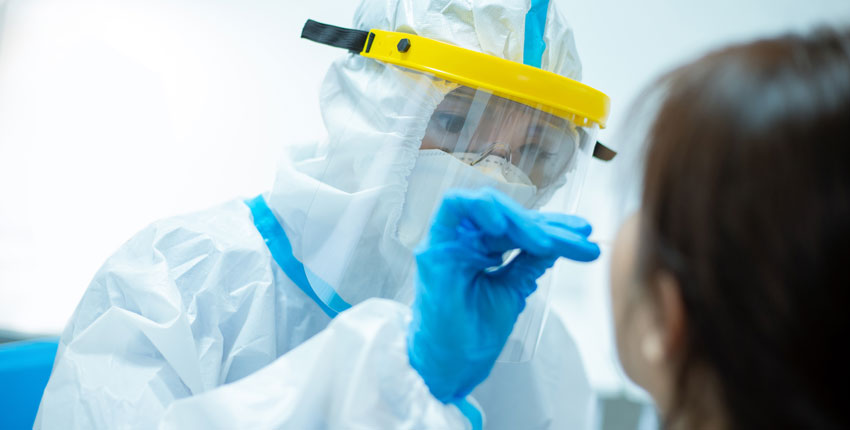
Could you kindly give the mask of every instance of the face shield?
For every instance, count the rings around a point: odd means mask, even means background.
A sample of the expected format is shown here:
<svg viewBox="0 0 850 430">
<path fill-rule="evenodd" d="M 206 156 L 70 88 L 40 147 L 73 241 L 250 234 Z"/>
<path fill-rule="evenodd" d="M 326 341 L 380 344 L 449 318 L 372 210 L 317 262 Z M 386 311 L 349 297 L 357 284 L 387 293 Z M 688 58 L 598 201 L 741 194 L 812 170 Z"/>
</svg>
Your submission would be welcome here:
<svg viewBox="0 0 850 430">
<path fill-rule="evenodd" d="M 323 115 L 329 136 L 315 151 L 283 163 L 270 201 L 293 244 L 293 255 L 303 263 L 307 278 L 320 299 L 336 312 L 374 296 L 408 303 L 413 299 L 415 267 L 412 249 L 422 240 L 445 191 L 451 188 L 479 189 L 486 186 L 500 190 L 527 207 L 538 208 L 547 202 L 556 190 L 561 190 L 561 209 L 574 210 L 589 159 L 598 147 L 594 136 L 607 117 L 610 102 L 604 94 L 578 82 L 539 69 L 415 35 L 378 30 L 364 31 L 343 29 L 309 21 L 301 37 L 357 52 L 332 66 L 322 90 Z M 513 362 L 529 360 L 536 347 L 542 322 L 546 317 L 550 274 L 541 278 L 500 359 Z"/>
</svg>

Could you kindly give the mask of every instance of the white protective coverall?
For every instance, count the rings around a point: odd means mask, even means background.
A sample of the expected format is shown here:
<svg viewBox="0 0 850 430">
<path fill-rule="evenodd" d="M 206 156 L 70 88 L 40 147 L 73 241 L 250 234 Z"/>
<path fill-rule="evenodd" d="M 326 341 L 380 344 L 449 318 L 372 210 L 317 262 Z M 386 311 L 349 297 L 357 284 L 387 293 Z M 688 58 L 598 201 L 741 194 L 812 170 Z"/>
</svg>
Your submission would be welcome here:
<svg viewBox="0 0 850 430">
<path fill-rule="evenodd" d="M 124 244 L 98 271 L 62 335 L 57 358 L 34 425 L 40 429 L 134 428 L 340 428 L 423 429 L 474 428 L 477 404 L 487 429 L 586 428 L 590 420 L 592 396 L 576 347 L 560 321 L 550 312 L 534 359 L 523 363 L 497 363 L 489 378 L 472 393 L 469 405 L 445 405 L 433 398 L 421 378 L 407 361 L 405 337 L 410 311 L 405 302 L 413 293 L 370 284 L 366 275 L 358 291 L 363 298 L 382 297 L 398 300 L 368 299 L 333 319 L 297 285 L 277 263 L 246 202 L 240 198 L 208 210 L 155 222 Z M 373 157 L 382 136 L 399 136 L 394 127 L 423 131 L 439 97 L 423 101 L 420 112 L 399 112 L 402 103 L 410 109 L 409 94 L 399 94 L 391 82 L 397 75 L 380 62 L 349 54 L 331 65 L 322 88 L 321 106 L 328 137 L 311 145 L 288 145 L 273 188 L 265 199 L 291 242 L 293 256 L 305 255 L 310 246 L 305 215 L 317 213 L 303 190 L 315 190 L 316 182 L 333 197 L 358 195 L 338 185 L 357 172 L 344 171 L 328 176 L 327 151 L 351 149 L 355 170 L 358 157 Z M 570 29 L 552 3 L 524 0 L 364 0 L 355 14 L 354 27 L 384 29 L 414 33 L 522 63 L 525 16 L 533 2 L 547 7 L 542 68 L 571 78 L 580 79 L 580 67 Z M 418 155 L 419 136 L 406 136 L 404 166 L 388 166 L 398 180 L 381 199 L 397 220 L 405 201 L 406 182 Z M 366 106 L 370 115 L 351 115 L 350 110 Z"/>
</svg>

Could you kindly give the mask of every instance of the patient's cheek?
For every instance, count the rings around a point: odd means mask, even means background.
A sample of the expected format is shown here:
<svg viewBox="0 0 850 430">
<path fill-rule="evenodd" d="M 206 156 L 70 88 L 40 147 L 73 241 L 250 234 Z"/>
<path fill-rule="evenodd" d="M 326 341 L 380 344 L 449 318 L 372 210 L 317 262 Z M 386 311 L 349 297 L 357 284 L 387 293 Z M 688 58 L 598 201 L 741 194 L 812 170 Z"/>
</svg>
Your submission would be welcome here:
<svg viewBox="0 0 850 430">
<path fill-rule="evenodd" d="M 638 215 L 633 215 L 622 225 L 615 242 L 611 260 L 610 277 L 611 310 L 613 316 L 617 347 L 620 360 L 627 373 L 634 379 L 633 372 L 637 371 L 637 339 L 641 337 L 640 324 L 636 324 L 642 310 L 636 289 L 640 286 L 636 279 L 636 257 L 638 229 Z"/>
</svg>

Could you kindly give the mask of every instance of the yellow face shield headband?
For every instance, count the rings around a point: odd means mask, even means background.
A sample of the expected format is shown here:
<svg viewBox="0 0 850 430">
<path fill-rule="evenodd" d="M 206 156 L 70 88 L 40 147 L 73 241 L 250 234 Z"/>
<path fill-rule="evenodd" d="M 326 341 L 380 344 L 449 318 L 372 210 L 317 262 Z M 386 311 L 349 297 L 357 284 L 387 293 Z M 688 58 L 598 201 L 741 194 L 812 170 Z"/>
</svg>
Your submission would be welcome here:
<svg viewBox="0 0 850 430">
<path fill-rule="evenodd" d="M 430 74 L 464 86 L 487 90 L 500 97 L 531 106 L 567 120 L 580 127 L 596 126 L 604 129 L 610 112 L 610 100 L 607 95 L 591 87 L 574 80 L 541 69 L 412 34 L 374 29 L 369 31 L 342 28 L 308 20 L 303 29 L 301 37 L 320 43 L 349 50 L 362 56 L 409 69 Z M 593 152 L 594 157 L 608 161 L 617 153 L 597 142 Z"/>
</svg>

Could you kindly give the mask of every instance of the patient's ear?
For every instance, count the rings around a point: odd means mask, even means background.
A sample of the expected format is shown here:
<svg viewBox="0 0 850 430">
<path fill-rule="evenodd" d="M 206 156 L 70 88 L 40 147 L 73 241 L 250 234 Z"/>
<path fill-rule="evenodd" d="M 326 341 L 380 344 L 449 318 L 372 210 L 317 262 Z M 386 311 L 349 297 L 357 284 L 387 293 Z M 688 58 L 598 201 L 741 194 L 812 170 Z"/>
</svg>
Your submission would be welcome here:
<svg viewBox="0 0 850 430">
<path fill-rule="evenodd" d="M 658 313 L 657 317 L 661 346 L 662 354 L 666 361 L 678 354 L 684 346 L 686 331 L 686 315 L 679 282 L 671 273 L 662 270 L 655 278 L 657 293 L 657 305 Z"/>
</svg>

